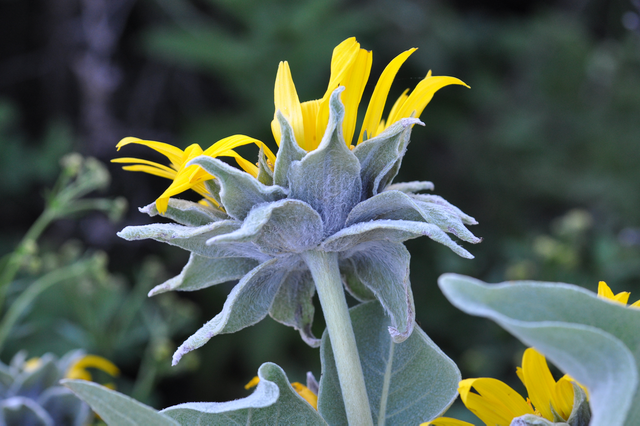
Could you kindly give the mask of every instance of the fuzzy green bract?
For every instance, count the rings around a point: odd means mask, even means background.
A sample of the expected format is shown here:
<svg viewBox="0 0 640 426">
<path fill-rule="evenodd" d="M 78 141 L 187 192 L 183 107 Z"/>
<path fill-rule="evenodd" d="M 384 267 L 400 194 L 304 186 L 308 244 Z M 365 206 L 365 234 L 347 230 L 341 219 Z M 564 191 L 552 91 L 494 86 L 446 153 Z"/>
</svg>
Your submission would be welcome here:
<svg viewBox="0 0 640 426">
<path fill-rule="evenodd" d="M 257 424 L 279 426 L 292 425 L 323 426 L 327 424 L 310 404 L 296 393 L 289 383 L 284 371 L 275 364 L 265 363 L 257 370 L 260 381 L 255 391 L 248 397 L 224 403 L 186 403 L 166 408 L 160 412 L 124 395 L 93 383 L 80 380 L 66 380 L 62 383 L 74 391 L 79 397 L 85 401 L 110 425 L 146 425 L 163 426 L 220 425 Z"/>
<path fill-rule="evenodd" d="M 374 424 L 390 426 L 395 425 L 416 425 L 433 419 L 442 414 L 453 402 L 457 395 L 457 386 L 461 378 L 460 373 L 454 362 L 439 349 L 420 328 L 415 327 L 409 339 L 400 344 L 394 343 L 386 329 L 389 325 L 389 321 L 380 305 L 376 301 L 361 304 L 349 310 L 353 326 L 366 384 Z M 321 356 L 323 371 L 319 389 L 318 410 L 325 420 L 332 425 L 347 425 L 347 419 L 337 372 L 328 334 L 325 332 L 322 339 Z"/>
<path fill-rule="evenodd" d="M 430 181 L 392 185 L 406 151 L 412 126 L 422 122 L 413 118 L 401 119 L 381 134 L 360 144 L 352 151 L 346 146 L 342 133 L 344 108 L 340 100 L 341 86 L 332 95 L 330 101 L 330 119 L 322 141 L 316 150 L 306 152 L 297 145 L 291 127 L 282 114 L 277 114 L 282 132 L 280 148 L 272 171 L 260 157 L 258 179 L 215 158 L 201 156 L 191 160 L 217 178 L 206 183 L 210 192 L 222 208 L 171 199 L 165 216 L 178 223 L 160 223 L 126 228 L 118 234 L 128 240 L 152 239 L 180 247 L 191 252 L 190 260 L 179 275 L 153 289 L 150 295 L 172 290 L 192 291 L 232 280 L 240 279 L 227 298 L 222 311 L 183 343 L 174 354 L 174 366 L 184 354 L 201 346 L 217 334 L 235 332 L 260 321 L 268 314 L 276 320 L 297 329 L 305 342 L 314 347 L 321 343 L 312 333 L 314 284 L 302 254 L 309 250 L 337 252 L 341 273 L 347 289 L 359 300 L 378 299 L 390 320 L 388 330 L 394 342 L 402 342 L 412 334 L 415 312 L 409 278 L 409 254 L 402 243 L 406 240 L 424 236 L 447 246 L 460 256 L 470 258 L 474 257 L 449 237 L 448 232 L 465 241 L 475 243 L 480 241 L 464 225 L 476 224 L 475 220 L 438 196 L 414 193 L 432 188 Z M 155 205 L 140 209 L 151 216 L 158 215 Z"/>
<path fill-rule="evenodd" d="M 592 414 L 590 426 L 631 426 L 640 424 L 640 393 L 638 375 L 640 365 L 640 310 L 597 297 L 594 293 L 570 284 L 523 281 L 489 285 L 472 278 L 454 274 L 445 274 L 438 279 L 440 287 L 447 298 L 457 307 L 467 313 L 492 319 L 527 345 L 534 347 L 563 371 L 588 388 Z"/>
</svg>

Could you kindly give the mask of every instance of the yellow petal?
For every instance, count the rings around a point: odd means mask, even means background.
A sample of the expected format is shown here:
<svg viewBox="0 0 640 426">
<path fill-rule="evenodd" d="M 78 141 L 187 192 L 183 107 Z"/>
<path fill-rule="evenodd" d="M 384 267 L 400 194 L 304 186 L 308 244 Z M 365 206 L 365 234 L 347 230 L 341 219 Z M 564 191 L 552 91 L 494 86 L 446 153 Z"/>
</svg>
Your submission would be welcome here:
<svg viewBox="0 0 640 426">
<path fill-rule="evenodd" d="M 402 106 L 406 101 L 409 96 L 408 93 L 410 89 L 406 89 L 398 98 L 395 102 L 388 116 L 389 118 L 397 116 L 399 111 Z M 384 123 L 380 129 L 379 127 L 378 130 L 374 135 L 368 135 L 367 137 L 368 139 L 382 132 L 387 127 Z M 394 124 L 389 121 L 387 121 L 390 124 Z M 380 121 L 384 122 L 384 120 Z"/>
<path fill-rule="evenodd" d="M 118 376 L 120 372 L 117 366 L 116 366 L 110 361 L 102 357 L 94 355 L 87 355 L 80 358 L 69 367 L 65 375 L 65 378 L 91 380 L 91 374 L 85 369 L 90 368 L 95 368 L 105 372 L 112 376 Z"/>
<path fill-rule="evenodd" d="M 246 172 L 250 174 L 254 177 L 258 177 L 258 167 L 253 163 L 245 159 L 238 154 L 232 151 L 227 154 L 220 155 L 222 156 L 230 156 L 235 158 L 241 168 Z"/>
<path fill-rule="evenodd" d="M 554 408 L 558 414 L 566 420 L 569 418 L 573 408 L 574 396 L 574 392 L 571 378 L 565 375 L 556 383 L 554 391 L 555 397 L 555 401 Z"/>
<path fill-rule="evenodd" d="M 355 36 L 344 41 L 334 48 L 331 63 L 331 75 L 327 90 L 324 96 L 319 102 L 315 128 L 316 130 L 315 145 L 311 145 L 307 143 L 308 150 L 315 149 L 321 142 L 328 123 L 330 94 L 340 85 L 344 85 L 351 70 L 352 66 L 360 54 L 360 44 L 355 41 Z"/>
<path fill-rule="evenodd" d="M 183 151 L 178 148 L 168 144 L 160 142 L 139 139 L 139 138 L 130 137 L 126 137 L 119 142 L 116 146 L 118 150 L 122 147 L 129 144 L 138 144 L 146 146 L 153 149 L 158 152 L 166 156 L 176 168 L 180 165 L 182 161 Z"/>
<path fill-rule="evenodd" d="M 614 296 L 612 300 L 624 305 L 625 305 L 629 302 L 628 301 L 630 294 L 629 292 L 620 292 Z"/>
<path fill-rule="evenodd" d="M 317 404 L 318 396 L 305 386 L 298 382 L 294 382 L 290 384 L 298 394 L 310 404 L 313 408 L 317 410 Z"/>
<path fill-rule="evenodd" d="M 614 296 L 612 291 L 608 285 L 604 281 L 600 281 L 598 287 L 598 291 L 597 295 L 600 297 L 608 299 L 613 299 Z"/>
<path fill-rule="evenodd" d="M 522 363 L 522 369 L 526 388 L 530 399 L 538 412 L 548 420 L 553 420 L 553 415 L 551 409 L 554 399 L 554 390 L 556 383 L 550 371 L 544 356 L 532 348 L 528 348 L 524 353 Z"/>
<path fill-rule="evenodd" d="M 353 63 L 359 54 L 360 49 L 360 45 L 356 40 L 354 36 L 345 40 L 335 47 L 332 54 L 331 65 L 331 72 L 330 79 L 327 90 L 322 99 L 328 99 L 333 91 L 340 85 L 344 85 L 347 74 L 350 70 Z"/>
<path fill-rule="evenodd" d="M 630 307 L 636 308 L 640 308 L 640 300 L 637 301 L 630 305 Z"/>
<path fill-rule="evenodd" d="M 304 134 L 302 110 L 295 86 L 293 81 L 288 63 L 285 61 L 280 62 L 276 78 L 274 93 L 274 101 L 276 111 L 280 110 L 293 129 L 296 140 L 300 146 L 304 146 Z M 277 144 L 279 145 L 281 136 L 280 127 L 275 117 L 272 123 L 272 130 Z"/>
<path fill-rule="evenodd" d="M 304 139 L 304 146 L 299 144 L 301 148 L 307 151 L 314 149 L 319 145 L 319 141 L 316 140 L 317 137 L 316 132 L 316 120 L 318 115 L 320 104 L 320 100 L 310 100 L 312 101 L 303 102 L 301 105 L 303 117 L 305 134 Z"/>
<path fill-rule="evenodd" d="M 444 417 L 439 417 L 429 422 L 421 423 L 420 426 L 475 426 L 471 423 L 470 423 L 456 419 Z"/>
<path fill-rule="evenodd" d="M 460 396 L 466 407 L 487 424 L 502 426 L 509 426 L 513 418 L 526 414 L 533 414 L 531 408 L 521 396 L 514 390 L 504 383 L 498 380 L 490 378 L 478 378 L 474 379 L 467 379 L 460 382 L 459 389 Z M 470 392 L 472 387 L 478 392 L 478 394 Z"/>
<path fill-rule="evenodd" d="M 599 281 L 598 294 L 599 297 L 607 299 L 626 305 L 628 301 L 630 294 L 629 292 L 622 292 L 615 295 L 613 293 L 609 286 L 603 281 Z"/>
<path fill-rule="evenodd" d="M 522 383 L 522 384 L 526 386 L 525 383 L 524 375 L 521 367 L 517 367 L 516 369 L 516 373 L 518 377 Z"/>
<path fill-rule="evenodd" d="M 41 358 L 37 357 L 33 357 L 26 361 L 23 366 L 23 371 L 28 372 L 32 372 L 38 369 L 39 369 L 42 364 L 42 362 Z"/>
<path fill-rule="evenodd" d="M 343 136 L 347 146 L 351 145 L 355 129 L 358 112 L 358 108 L 371 70 L 372 60 L 372 53 L 361 48 L 344 81 L 339 84 L 346 87 L 340 96 L 345 108 L 345 117 L 343 123 Z"/>
<path fill-rule="evenodd" d="M 134 165 L 130 166 L 124 166 L 122 170 L 138 172 L 143 172 L 165 178 L 169 179 L 173 179 L 175 176 L 175 170 L 171 173 L 165 171 L 154 167 L 143 165 Z"/>
<path fill-rule="evenodd" d="M 376 85 L 367 109 L 360 134 L 357 143 L 362 142 L 365 131 L 369 139 L 377 132 L 382 116 L 390 88 L 400 67 L 413 52 L 418 49 L 413 48 L 402 53 L 395 58 L 386 66 L 379 79 Z"/>
<path fill-rule="evenodd" d="M 444 76 L 434 76 L 427 75 L 415 88 L 394 114 L 389 116 L 387 123 L 390 125 L 403 118 L 412 117 L 419 118 L 422 112 L 437 91 L 445 86 L 454 84 L 469 87 L 463 82 L 457 78 Z"/>
<path fill-rule="evenodd" d="M 257 386 L 260 380 L 258 376 L 256 376 L 252 378 L 250 382 L 247 383 L 244 387 L 245 389 L 249 389 L 253 387 Z"/>
<path fill-rule="evenodd" d="M 124 166 L 122 169 L 132 171 L 141 171 L 152 174 L 164 177 L 171 179 L 176 175 L 176 170 L 161 164 L 154 162 L 142 159 L 131 158 L 127 157 L 112 159 L 111 162 L 116 163 L 141 163 L 134 166 Z"/>
<path fill-rule="evenodd" d="M 244 135 L 234 135 L 223 139 L 215 143 L 204 151 L 202 155 L 207 155 L 212 157 L 216 157 L 221 155 L 225 155 L 224 152 L 240 146 L 248 145 L 252 143 L 262 148 L 268 160 L 275 164 L 276 157 L 272 151 L 261 141 L 257 139 Z"/>
</svg>

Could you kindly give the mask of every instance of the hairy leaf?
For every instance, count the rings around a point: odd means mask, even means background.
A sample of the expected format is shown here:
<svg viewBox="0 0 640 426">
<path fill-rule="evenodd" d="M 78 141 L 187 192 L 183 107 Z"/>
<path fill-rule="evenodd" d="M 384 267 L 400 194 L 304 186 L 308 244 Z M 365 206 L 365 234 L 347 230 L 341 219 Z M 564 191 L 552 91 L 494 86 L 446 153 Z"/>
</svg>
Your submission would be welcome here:
<svg viewBox="0 0 640 426">
<path fill-rule="evenodd" d="M 454 274 L 445 274 L 438 279 L 440 287 L 447 298 L 457 307 L 467 313 L 492 319 L 527 345 L 534 347 L 562 370 L 588 388 L 592 413 L 591 426 L 637 425 L 640 421 L 640 394 L 638 390 L 638 367 L 640 359 L 640 310 L 598 298 L 595 294 L 576 286 L 561 283 L 513 282 L 489 285 L 472 278 Z"/>
<path fill-rule="evenodd" d="M 305 201 L 319 213 L 322 218 L 324 226 L 324 236 L 331 235 L 343 227 L 349 211 L 356 205 L 360 198 L 361 184 L 359 162 L 352 152 L 347 148 L 342 133 L 342 123 L 344 115 L 344 107 L 340 101 L 340 93 L 345 87 L 340 87 L 332 93 L 330 103 L 330 116 L 325 135 L 317 149 L 308 153 L 301 161 L 292 163 L 289 171 L 290 197 Z"/>
<path fill-rule="evenodd" d="M 207 258 L 191 253 L 189 260 L 179 275 L 170 279 L 155 287 L 149 292 L 149 296 L 152 296 L 173 290 L 186 291 L 192 291 L 197 290 L 233 280 L 240 279 L 259 264 L 256 260 L 249 258 Z"/>
<path fill-rule="evenodd" d="M 110 426 L 136 426 L 143 425 L 166 426 L 179 426 L 178 422 L 160 413 L 154 409 L 139 402 L 127 396 L 92 382 L 83 380 L 62 380 L 61 383 L 70 389 L 80 398 L 89 404 L 94 411 Z"/>
<path fill-rule="evenodd" d="M 314 408 L 298 395 L 291 386 L 284 371 L 278 366 L 272 363 L 265 363 L 258 369 L 258 376 L 260 380 L 255 391 L 248 397 L 233 401 L 220 403 L 212 402 L 197 402 L 181 404 L 164 409 L 161 413 L 171 417 L 184 426 L 199 425 L 233 426 L 242 425 L 261 425 L 278 426 L 301 425 L 309 426 L 326 424 Z"/>
<path fill-rule="evenodd" d="M 374 424 L 390 426 L 397 425 L 416 425 L 434 419 L 445 411 L 456 398 L 460 374 L 454 362 L 439 349 L 420 328 L 415 327 L 410 337 L 399 345 L 392 341 L 386 328 L 391 325 L 382 308 L 377 302 L 368 302 L 350 309 L 350 313 L 366 384 Z M 321 357 L 323 372 L 320 383 L 318 406 L 319 412 L 328 423 L 334 425 L 347 425 L 347 420 L 330 341 L 325 331 L 321 345 Z"/>
</svg>

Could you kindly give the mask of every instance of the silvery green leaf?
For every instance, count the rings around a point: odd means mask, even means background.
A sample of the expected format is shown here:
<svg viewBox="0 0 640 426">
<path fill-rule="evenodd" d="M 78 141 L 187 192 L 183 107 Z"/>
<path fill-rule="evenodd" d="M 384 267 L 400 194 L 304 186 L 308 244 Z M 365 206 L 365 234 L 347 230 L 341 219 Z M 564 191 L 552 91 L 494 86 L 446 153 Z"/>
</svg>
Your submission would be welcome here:
<svg viewBox="0 0 640 426">
<path fill-rule="evenodd" d="M 598 298 L 595 294 L 576 286 L 560 283 L 517 282 L 489 285 L 472 278 L 454 274 L 445 274 L 438 279 L 440 287 L 447 298 L 458 308 L 468 313 L 492 319 L 527 345 L 534 347 L 563 371 L 588 388 L 592 413 L 590 426 L 601 426 L 636 425 L 640 423 L 640 393 L 638 389 L 638 367 L 640 359 L 640 310 Z"/>
<path fill-rule="evenodd" d="M 0 400 L 0 423 L 4 426 L 21 426 L 25 425 L 34 426 L 56 426 L 47 412 L 38 404 L 30 398 L 19 396 L 14 396 Z"/>
<path fill-rule="evenodd" d="M 591 411 L 587 396 L 582 388 L 574 382 L 571 382 L 574 390 L 574 399 L 572 411 L 566 423 L 570 426 L 589 426 L 591 418 Z"/>
<path fill-rule="evenodd" d="M 315 310 L 312 299 L 315 293 L 315 286 L 309 270 L 293 270 L 287 275 L 273 301 L 269 313 L 272 318 L 281 323 L 294 328 L 299 331 L 302 338 L 310 347 L 317 347 L 320 345 L 320 340 L 314 336 L 311 329 Z"/>
<path fill-rule="evenodd" d="M 0 362 L 0 394 L 4 394 L 14 380 L 10 370 L 7 366 Z"/>
<path fill-rule="evenodd" d="M 219 195 L 223 206 L 228 214 L 232 217 L 239 220 L 243 220 L 254 205 L 266 202 L 272 202 L 287 197 L 284 189 L 278 186 L 267 186 L 261 183 L 251 175 L 243 171 L 233 167 L 215 158 L 209 156 L 201 155 L 191 160 L 188 165 L 197 164 L 220 181 L 221 189 Z"/>
<path fill-rule="evenodd" d="M 255 391 L 248 397 L 232 401 L 220 403 L 212 402 L 197 402 L 181 404 L 164 409 L 161 413 L 171 417 L 182 425 L 211 425 L 222 426 L 255 425 L 283 426 L 296 425 L 326 425 L 326 423 L 311 405 L 299 396 L 291 386 L 283 370 L 278 366 L 272 363 L 265 363 L 257 370 L 260 380 Z"/>
<path fill-rule="evenodd" d="M 455 363 L 444 354 L 419 327 L 415 327 L 410 337 L 401 344 L 393 343 L 387 330 L 390 323 L 381 306 L 376 302 L 368 302 L 350 309 L 350 313 L 366 384 L 374 424 L 390 426 L 395 425 L 416 425 L 434 419 L 443 413 L 456 398 L 458 383 L 461 378 Z M 330 340 L 325 332 L 322 338 L 321 349 L 321 359 L 323 371 L 320 383 L 318 406 L 319 412 L 328 423 L 334 425 L 346 425 L 347 421 Z"/>
<path fill-rule="evenodd" d="M 394 190 L 410 194 L 422 191 L 429 190 L 434 190 L 434 184 L 429 181 L 413 181 L 409 182 L 404 182 L 392 184 L 386 187 L 385 191 Z"/>
<path fill-rule="evenodd" d="M 174 220 L 182 225 L 194 227 L 206 225 L 212 222 L 216 222 L 222 220 L 229 219 L 228 215 L 222 211 L 211 207 L 207 207 L 200 204 L 185 200 L 173 198 L 169 198 L 167 212 L 161 216 Z M 154 202 L 144 207 L 139 209 L 140 212 L 145 213 L 152 217 L 160 215 Z"/>
<path fill-rule="evenodd" d="M 265 155 L 263 146 L 260 146 L 258 165 L 258 174 L 257 178 L 259 182 L 263 184 L 268 186 L 273 185 L 273 172 L 269 166 L 267 162 L 268 161 Z"/>
<path fill-rule="evenodd" d="M 40 362 L 36 369 L 32 370 L 23 370 L 17 375 L 8 393 L 14 395 L 24 396 L 35 400 L 41 392 L 45 389 L 55 385 L 60 378 L 60 373 L 56 364 L 56 358 L 51 354 L 45 354 L 40 358 Z"/>
<path fill-rule="evenodd" d="M 394 343 L 401 343 L 411 335 L 414 326 L 415 314 L 415 307 L 409 279 L 409 271 L 410 255 L 407 249 L 400 243 L 394 243 L 386 241 L 380 241 L 360 245 L 343 255 L 352 261 L 356 275 L 359 279 L 376 297 L 383 307 L 386 313 L 390 318 L 390 325 L 388 330 Z"/>
<path fill-rule="evenodd" d="M 458 208 L 447 201 L 443 198 L 439 196 L 430 194 L 409 194 L 412 198 L 422 202 L 428 203 L 432 203 L 438 205 L 443 206 L 449 209 L 459 216 L 463 223 L 470 225 L 475 225 L 479 223 L 472 217 L 468 215 L 463 212 Z"/>
<path fill-rule="evenodd" d="M 139 426 L 143 425 L 166 426 L 179 426 L 180 424 L 174 420 L 160 413 L 154 409 L 135 400 L 127 396 L 92 382 L 83 380 L 62 380 L 61 383 L 70 389 L 81 399 L 88 403 L 95 412 L 110 426 Z"/>
<path fill-rule="evenodd" d="M 61 386 L 54 386 L 45 390 L 38 398 L 38 404 L 46 410 L 53 421 L 54 425 L 84 426 L 88 424 L 92 416 L 89 406 L 76 396 L 68 389 Z"/>
<path fill-rule="evenodd" d="M 561 422 L 554 422 L 550 421 L 543 417 L 537 415 L 529 414 L 525 414 L 525 415 L 515 418 L 511 422 L 510 426 L 568 426 L 567 423 Z"/>
<path fill-rule="evenodd" d="M 258 261 L 250 258 L 207 258 L 191 253 L 188 263 L 184 267 L 179 275 L 168 280 L 152 289 L 149 293 L 149 297 L 172 290 L 185 291 L 193 291 L 241 278 L 258 265 Z"/>
<path fill-rule="evenodd" d="M 182 248 L 204 257 L 216 258 L 223 257 L 249 257 L 261 261 L 269 259 L 267 255 L 263 254 L 252 243 L 232 243 L 210 246 L 206 243 L 210 238 L 237 230 L 241 225 L 240 221 L 226 220 L 199 227 L 188 227 L 172 223 L 152 224 L 140 226 L 129 226 L 116 234 L 127 241 L 147 239 L 152 239 Z"/>
<path fill-rule="evenodd" d="M 214 237 L 207 241 L 208 246 L 222 243 L 245 242 L 254 242 L 262 252 L 273 255 L 291 253 L 298 253 L 317 246 L 321 241 L 323 234 L 323 227 L 322 220 L 317 212 L 306 203 L 298 200 L 286 199 L 278 201 L 255 206 L 249 213 L 238 230 Z"/>
<path fill-rule="evenodd" d="M 332 93 L 330 103 L 330 116 L 326 131 L 321 143 L 316 150 L 309 152 L 301 161 L 292 163 L 288 177 L 291 191 L 290 197 L 304 201 L 319 213 L 322 218 L 324 226 L 324 236 L 331 235 L 343 227 L 348 213 L 360 200 L 361 187 L 360 174 L 360 166 L 358 160 L 346 146 L 342 133 L 342 123 L 344 116 L 344 107 L 340 101 L 340 93 L 345 87 L 340 87 Z"/>
<path fill-rule="evenodd" d="M 218 179 L 215 178 L 204 181 L 204 184 L 207 191 L 211 196 L 218 204 L 218 206 L 222 206 L 222 202 L 220 196 L 221 187 L 220 182 Z"/>
<path fill-rule="evenodd" d="M 327 251 L 346 251 L 362 243 L 385 240 L 396 242 L 402 242 L 409 239 L 425 236 L 448 247 L 461 257 L 472 259 L 473 255 L 457 244 L 444 232 L 436 225 L 420 222 L 397 220 L 378 220 L 370 222 L 357 223 L 341 230 L 325 240 L 321 246 Z"/>
<path fill-rule="evenodd" d="M 410 137 L 412 126 L 416 124 L 424 125 L 421 121 L 415 118 L 404 118 L 388 127 L 383 133 L 360 144 L 354 149 L 353 153 L 359 160 L 361 167 L 362 191 L 361 200 L 366 199 L 383 191 L 396 175 Z"/>
<path fill-rule="evenodd" d="M 266 316 L 280 287 L 292 266 L 289 258 L 274 258 L 261 264 L 245 275 L 229 294 L 221 312 L 204 325 L 184 342 L 173 355 L 172 365 L 176 365 L 183 355 L 202 346 L 213 337 L 219 334 L 232 333 L 257 323 Z M 290 309 L 296 309 L 293 305 Z"/>
<path fill-rule="evenodd" d="M 343 283 L 348 292 L 356 299 L 361 302 L 376 300 L 376 296 L 362 282 L 355 273 L 355 267 L 351 259 L 340 259 L 340 266 L 339 266 Z"/>
<path fill-rule="evenodd" d="M 443 231 L 452 233 L 462 240 L 473 243 L 478 243 L 482 240 L 477 238 L 465 227 L 457 213 L 445 206 L 432 203 L 427 203 L 412 199 L 409 195 L 399 191 L 385 191 L 356 205 L 350 213 L 347 219 L 346 226 L 361 222 L 367 222 L 380 219 L 416 221 L 423 221 L 436 225 Z"/>
<path fill-rule="evenodd" d="M 296 140 L 292 129 L 289 123 L 279 110 L 276 113 L 276 117 L 280 125 L 281 133 L 281 139 L 274 169 L 274 183 L 285 188 L 289 186 L 288 175 L 291 164 L 295 161 L 299 161 L 306 155 L 306 151 L 300 148 Z"/>
</svg>

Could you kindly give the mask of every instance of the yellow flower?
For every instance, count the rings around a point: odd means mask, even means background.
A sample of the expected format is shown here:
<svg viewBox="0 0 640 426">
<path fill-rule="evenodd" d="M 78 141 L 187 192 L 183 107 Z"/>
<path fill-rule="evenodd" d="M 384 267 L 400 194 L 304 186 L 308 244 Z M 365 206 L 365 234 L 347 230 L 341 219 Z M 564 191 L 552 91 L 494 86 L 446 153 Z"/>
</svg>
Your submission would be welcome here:
<svg viewBox="0 0 640 426">
<path fill-rule="evenodd" d="M 235 135 L 223 139 L 215 143 L 204 152 L 198 144 L 192 144 L 183 151 L 176 147 L 165 143 L 145 140 L 129 137 L 122 139 L 117 145 L 117 149 L 129 144 L 140 144 L 151 148 L 167 157 L 172 165 L 168 166 L 147 160 L 132 158 L 123 158 L 113 159 L 112 162 L 121 163 L 133 163 L 133 165 L 123 166 L 123 170 L 144 172 L 174 180 L 167 190 L 156 200 L 156 207 L 160 213 L 166 212 L 169 198 L 191 188 L 214 205 L 217 205 L 203 182 L 215 178 L 196 165 L 185 167 L 190 160 L 201 155 L 207 155 L 213 157 L 225 156 L 235 158 L 241 168 L 255 177 L 258 172 L 257 166 L 239 155 L 233 149 L 240 146 L 253 143 L 263 148 L 268 159 L 271 163 L 275 163 L 275 156 L 262 142 L 244 135 Z"/>
<path fill-rule="evenodd" d="M 274 97 L 276 111 L 280 110 L 292 126 L 296 140 L 299 146 L 307 151 L 317 148 L 324 134 L 328 122 L 330 94 L 339 86 L 345 86 L 341 99 L 345 107 L 345 115 L 342 131 L 347 146 L 352 146 L 359 106 L 370 73 L 372 61 L 372 53 L 360 48 L 360 44 L 352 37 L 342 42 L 334 49 L 331 64 L 331 72 L 328 86 L 324 96 L 320 99 L 303 102 L 299 101 L 288 63 L 280 62 L 276 78 Z M 412 117 L 418 118 L 437 90 L 448 85 L 455 84 L 468 86 L 457 78 L 441 76 L 431 76 L 431 70 L 409 95 L 407 90 L 397 99 L 390 112 L 386 121 L 381 119 L 391 85 L 400 67 L 416 49 L 412 48 L 402 53 L 389 63 L 381 75 L 372 94 L 356 144 L 360 143 L 379 134 L 390 125 L 403 118 Z M 271 125 L 275 140 L 279 145 L 280 139 L 279 122 L 274 118 Z"/>
<path fill-rule="evenodd" d="M 297 393 L 315 409 L 317 410 L 317 404 L 318 396 L 312 391 L 307 387 L 298 382 L 292 382 L 291 385 Z M 245 385 L 245 389 L 249 389 L 256 386 L 260 380 L 258 376 L 255 376 L 250 382 Z"/>
<path fill-rule="evenodd" d="M 615 295 L 613 293 L 609 286 L 603 281 L 600 281 L 598 288 L 598 297 L 611 300 L 626 306 L 627 305 L 630 294 L 629 292 L 621 292 Z M 640 308 L 640 300 L 639 300 L 629 306 L 636 308 Z"/>
<path fill-rule="evenodd" d="M 372 62 L 372 53 L 361 48 L 353 36 L 339 44 L 333 51 L 329 83 L 324 96 L 320 99 L 303 102 L 299 101 L 288 63 L 280 62 L 276 77 L 274 95 L 275 111 L 280 110 L 292 126 L 298 145 L 307 151 L 317 148 L 325 132 L 329 116 L 329 101 L 331 93 L 339 86 L 346 87 L 340 97 L 346 109 L 342 129 L 347 146 L 351 146 L 356 126 L 359 105 L 370 73 Z M 254 143 L 262 148 L 271 164 L 275 164 L 276 157 L 262 141 L 241 135 L 236 135 L 220 140 L 204 151 L 195 143 L 183 151 L 168 144 L 129 137 L 119 141 L 117 148 L 133 143 L 145 145 L 166 156 L 172 164 L 167 166 L 147 160 L 132 158 L 118 158 L 111 162 L 134 164 L 122 168 L 129 171 L 141 171 L 170 179 L 174 181 L 156 201 L 156 207 L 160 213 L 166 212 L 169 198 L 192 188 L 210 203 L 217 204 L 203 182 L 215 178 L 197 166 L 184 167 L 192 159 L 200 155 L 234 157 L 242 169 L 256 178 L 258 171 L 256 165 L 243 158 L 232 149 L 239 146 Z M 400 67 L 416 49 L 412 48 L 402 53 L 389 63 L 378 80 L 367 109 L 356 144 L 377 135 L 402 118 L 419 117 L 438 89 L 453 84 L 468 86 L 457 78 L 442 76 L 431 76 L 431 70 L 409 95 L 407 90 L 397 99 L 385 121 L 382 116 L 391 85 Z M 281 136 L 279 122 L 274 117 L 271 126 L 275 141 L 279 145 Z"/>
<path fill-rule="evenodd" d="M 65 379 L 78 379 L 92 381 L 93 378 L 91 374 L 87 369 L 90 368 L 94 368 L 105 372 L 111 376 L 115 377 L 119 375 L 120 371 L 112 362 L 102 357 L 94 355 L 85 355 L 74 362 L 68 369 L 65 375 Z M 114 388 L 114 384 L 106 384 L 107 387 Z"/>
<path fill-rule="evenodd" d="M 518 367 L 516 373 L 527 389 L 528 396 L 527 401 L 510 387 L 501 381 L 491 378 L 480 378 L 461 380 L 458 390 L 464 405 L 487 425 L 496 426 L 509 426 L 514 418 L 533 413 L 550 421 L 554 421 L 554 412 L 567 421 L 573 409 L 574 393 L 572 383 L 573 379 L 566 375 L 556 382 L 553 378 L 544 356 L 531 347 L 524 352 L 522 363 L 522 368 Z M 459 420 L 442 417 L 422 425 L 445 426 L 462 426 L 471 424 Z M 471 393 L 472 387 L 476 391 Z"/>
</svg>

